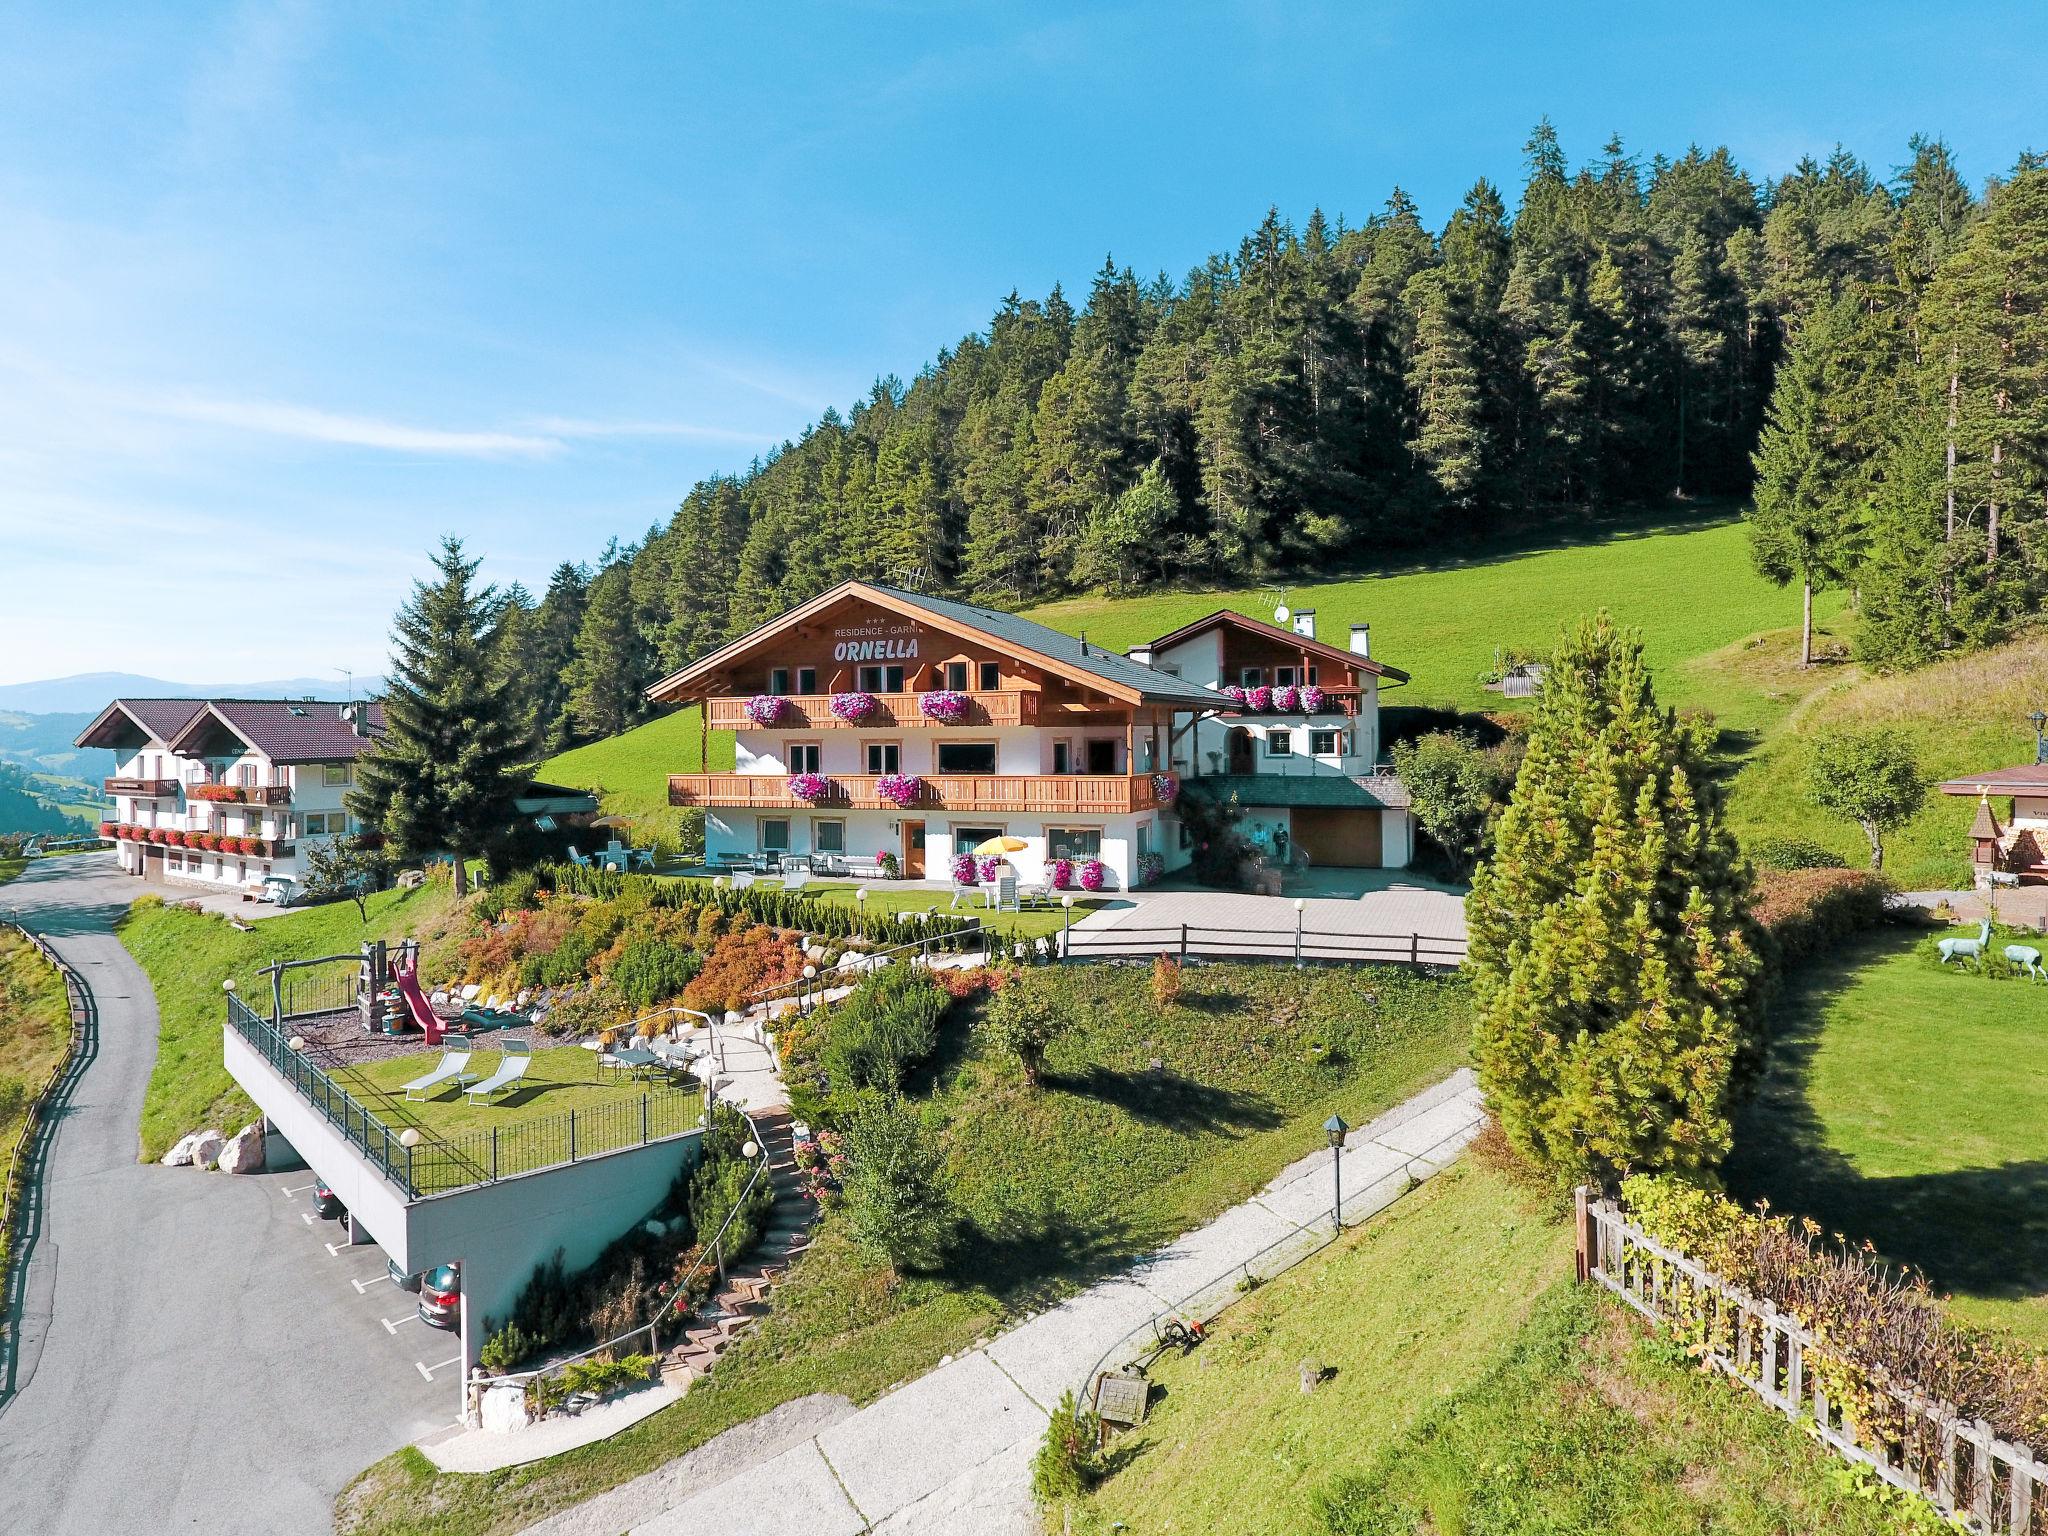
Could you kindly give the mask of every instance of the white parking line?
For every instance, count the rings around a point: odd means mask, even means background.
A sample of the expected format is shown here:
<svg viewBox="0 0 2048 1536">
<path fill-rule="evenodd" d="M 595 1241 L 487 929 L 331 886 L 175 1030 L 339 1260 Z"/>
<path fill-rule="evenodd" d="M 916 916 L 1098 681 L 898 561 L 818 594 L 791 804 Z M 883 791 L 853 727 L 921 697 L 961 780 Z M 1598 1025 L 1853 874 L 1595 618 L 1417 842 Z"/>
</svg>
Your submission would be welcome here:
<svg viewBox="0 0 2048 1536">
<path fill-rule="evenodd" d="M 434 1379 L 433 1372 L 460 1363 L 461 1356 L 459 1355 L 448 1360 L 437 1363 L 431 1367 L 419 1362 L 415 1362 L 416 1368 L 425 1379 L 430 1382 Z"/>
<path fill-rule="evenodd" d="M 309 1227 L 315 1225 L 318 1219 L 314 1213 L 309 1212 L 301 1212 L 301 1218 Z"/>
<path fill-rule="evenodd" d="M 359 1295 L 365 1294 L 368 1288 L 374 1284 L 390 1281 L 390 1276 L 388 1271 L 372 1276 L 367 1279 L 351 1279 L 350 1283 L 355 1289 Z"/>
<path fill-rule="evenodd" d="M 339 1257 L 356 1245 L 345 1241 L 339 1244 L 330 1242 L 324 1244 L 331 1257 Z"/>
<path fill-rule="evenodd" d="M 317 1187 L 316 1183 L 310 1183 L 306 1185 L 293 1187 L 280 1186 L 280 1191 L 283 1196 L 290 1198 L 300 1195 Z"/>
<path fill-rule="evenodd" d="M 400 1319 L 379 1319 L 388 1334 L 395 1335 L 399 1327 L 406 1323 L 418 1321 L 418 1314 L 414 1312 L 403 1315 Z"/>
</svg>

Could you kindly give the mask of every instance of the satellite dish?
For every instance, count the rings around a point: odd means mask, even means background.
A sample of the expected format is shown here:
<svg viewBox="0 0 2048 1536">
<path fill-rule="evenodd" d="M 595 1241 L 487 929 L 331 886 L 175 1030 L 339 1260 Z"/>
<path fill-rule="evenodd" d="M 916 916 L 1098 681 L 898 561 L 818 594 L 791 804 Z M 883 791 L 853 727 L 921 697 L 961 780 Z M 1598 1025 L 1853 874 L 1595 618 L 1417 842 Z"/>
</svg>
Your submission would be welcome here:
<svg viewBox="0 0 2048 1536">
<path fill-rule="evenodd" d="M 1274 611 L 1274 619 L 1276 624 L 1285 625 L 1291 616 L 1289 608 L 1284 604 L 1280 604 Z"/>
</svg>

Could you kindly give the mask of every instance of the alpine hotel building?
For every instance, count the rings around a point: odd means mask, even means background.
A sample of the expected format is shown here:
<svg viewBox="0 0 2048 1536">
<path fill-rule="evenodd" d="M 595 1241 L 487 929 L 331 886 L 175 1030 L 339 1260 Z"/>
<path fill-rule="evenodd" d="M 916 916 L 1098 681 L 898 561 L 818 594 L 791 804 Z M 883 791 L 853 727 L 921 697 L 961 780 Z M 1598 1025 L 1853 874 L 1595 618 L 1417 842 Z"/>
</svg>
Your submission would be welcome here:
<svg viewBox="0 0 2048 1536">
<path fill-rule="evenodd" d="M 1053 859 L 1100 860 L 1108 888 L 1125 889 L 1191 860 L 1175 805 L 1184 794 L 1235 798 L 1247 837 L 1299 865 L 1405 866 L 1413 831 L 1405 791 L 1379 771 L 1378 687 L 1407 677 L 1370 657 L 1366 627 L 1355 626 L 1349 649 L 1321 643 L 1305 610 L 1285 629 L 1223 610 L 1123 655 L 1011 614 L 854 580 L 833 588 L 654 685 L 649 696 L 666 705 L 701 704 L 705 747 L 712 730 L 733 733 L 735 769 L 670 776 L 670 803 L 704 810 L 706 857 L 811 855 L 870 860 L 893 853 L 904 878 L 944 878 L 955 854 L 1002 835 L 1025 842 L 1009 861 L 1025 880 L 1044 878 Z"/>
</svg>

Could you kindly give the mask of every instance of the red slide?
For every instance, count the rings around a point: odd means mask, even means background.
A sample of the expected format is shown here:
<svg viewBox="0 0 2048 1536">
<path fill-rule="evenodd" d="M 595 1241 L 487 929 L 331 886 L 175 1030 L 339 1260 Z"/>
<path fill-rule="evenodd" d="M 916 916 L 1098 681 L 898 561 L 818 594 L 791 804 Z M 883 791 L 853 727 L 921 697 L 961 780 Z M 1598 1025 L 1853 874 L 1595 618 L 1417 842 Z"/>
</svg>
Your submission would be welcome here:
<svg viewBox="0 0 2048 1536">
<path fill-rule="evenodd" d="M 408 1007 L 414 1023 L 422 1030 L 426 1043 L 432 1045 L 441 1044 L 445 1032 L 442 1021 L 431 1009 L 418 984 L 416 970 L 407 970 L 394 966 L 391 973 Z"/>
</svg>

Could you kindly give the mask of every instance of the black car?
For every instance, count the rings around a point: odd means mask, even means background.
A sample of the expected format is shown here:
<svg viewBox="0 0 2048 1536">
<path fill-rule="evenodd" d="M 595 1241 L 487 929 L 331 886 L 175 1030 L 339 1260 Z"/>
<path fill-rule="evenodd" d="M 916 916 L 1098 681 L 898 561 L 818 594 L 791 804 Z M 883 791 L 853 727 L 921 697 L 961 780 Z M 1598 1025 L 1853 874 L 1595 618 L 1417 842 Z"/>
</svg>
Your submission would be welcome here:
<svg viewBox="0 0 2048 1536">
<path fill-rule="evenodd" d="M 347 1213 L 345 1206 L 330 1187 L 323 1183 L 315 1184 L 313 1195 L 313 1206 L 315 1214 L 323 1219 L 339 1219 L 345 1217 Z"/>
<path fill-rule="evenodd" d="M 461 1310 L 459 1264 L 444 1264 L 427 1271 L 420 1284 L 418 1310 L 421 1320 L 431 1326 L 451 1330 L 459 1327 Z"/>
</svg>

